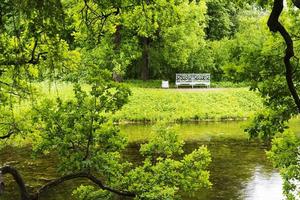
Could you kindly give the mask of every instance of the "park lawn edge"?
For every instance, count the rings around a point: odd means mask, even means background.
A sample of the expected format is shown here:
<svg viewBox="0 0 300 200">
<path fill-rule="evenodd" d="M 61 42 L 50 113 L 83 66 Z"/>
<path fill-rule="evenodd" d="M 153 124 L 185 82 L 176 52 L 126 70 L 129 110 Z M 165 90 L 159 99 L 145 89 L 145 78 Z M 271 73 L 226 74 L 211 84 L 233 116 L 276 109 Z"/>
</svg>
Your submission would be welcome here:
<svg viewBox="0 0 300 200">
<path fill-rule="evenodd" d="M 132 94 L 129 98 L 129 102 L 119 111 L 113 115 L 113 120 L 117 123 L 121 124 L 136 123 L 150 123 L 163 120 L 179 123 L 192 122 L 205 122 L 228 121 L 240 121 L 249 119 L 263 108 L 262 101 L 258 94 L 246 88 L 229 88 L 218 90 L 208 90 L 210 89 L 194 90 L 190 89 L 186 90 L 179 90 L 173 89 L 169 90 L 144 88 L 131 88 Z"/>
<path fill-rule="evenodd" d="M 132 87 L 129 87 L 132 92 L 129 98 L 128 103 L 124 105 L 122 109 L 111 115 L 112 120 L 117 124 L 137 124 L 154 123 L 162 120 L 177 123 L 200 122 L 235 121 L 241 121 L 246 120 L 252 117 L 263 108 L 262 100 L 256 92 L 250 91 L 247 87 L 239 88 L 188 89 L 168 89 Z M 74 95 L 72 84 L 66 83 L 59 83 L 54 85 L 50 85 L 46 82 L 37 84 L 39 93 L 39 95 L 54 100 L 58 97 L 65 99 L 72 99 Z M 83 86 L 84 90 L 89 91 L 90 87 L 84 84 Z M 20 107 L 28 108 L 28 103 Z"/>
</svg>

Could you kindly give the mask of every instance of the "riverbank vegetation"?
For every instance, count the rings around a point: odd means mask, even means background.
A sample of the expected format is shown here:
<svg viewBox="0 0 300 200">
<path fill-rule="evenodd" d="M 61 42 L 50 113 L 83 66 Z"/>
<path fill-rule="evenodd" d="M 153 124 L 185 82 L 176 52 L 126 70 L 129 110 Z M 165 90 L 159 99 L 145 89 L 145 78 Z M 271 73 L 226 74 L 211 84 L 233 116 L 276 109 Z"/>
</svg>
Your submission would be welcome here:
<svg viewBox="0 0 300 200">
<path fill-rule="evenodd" d="M 113 116 L 114 121 L 120 123 L 142 123 L 153 122 L 163 120 L 168 120 L 174 122 L 206 121 L 244 120 L 253 116 L 263 108 L 261 97 L 256 93 L 251 91 L 247 88 L 215 88 L 209 89 L 203 88 L 191 90 L 191 88 L 175 89 L 164 89 L 156 88 L 157 81 L 151 81 L 149 82 L 144 82 L 146 86 L 142 86 L 140 82 L 126 83 L 124 85 L 129 87 L 131 94 L 129 97 L 128 102 L 120 111 L 116 112 Z M 65 99 L 69 99 L 74 97 L 74 93 L 71 84 L 62 84 L 64 83 L 50 84 L 44 83 L 38 85 L 39 91 L 41 91 L 40 95 L 49 98 L 54 99 L 58 97 Z M 91 89 L 88 85 L 83 85 L 83 87 L 87 92 Z"/>
<path fill-rule="evenodd" d="M 120 110 L 113 114 L 112 118 L 115 123 L 151 123 L 162 120 L 167 120 L 171 122 L 181 122 L 222 121 L 226 121 L 245 120 L 251 118 L 258 112 L 263 109 L 262 99 L 257 93 L 249 90 L 249 88 L 212 88 L 208 89 L 204 88 L 194 89 L 189 88 L 173 89 L 167 89 L 153 88 L 154 84 L 151 82 L 145 88 L 140 86 L 140 83 L 129 83 L 122 84 L 130 90 L 128 101 Z M 50 99 L 54 100 L 58 97 L 65 100 L 75 99 L 75 94 L 73 90 L 73 84 L 59 83 L 45 83 L 33 84 L 39 92 L 35 95 L 39 97 L 37 101 L 45 99 Z M 27 102 L 23 102 L 15 106 L 15 115 L 19 115 L 32 109 L 33 102 L 29 99 Z M 82 83 L 82 88 L 86 91 L 91 91 L 91 86 Z"/>
<path fill-rule="evenodd" d="M 299 197 L 299 189 L 288 183 L 294 180 L 299 181 L 299 169 L 291 176 L 290 169 L 295 167 L 295 160 L 289 161 L 291 156 L 299 156 L 299 152 L 291 154 L 284 154 L 285 150 L 294 152 L 300 140 L 291 133 L 284 134 L 288 121 L 300 111 L 299 85 L 300 81 L 299 66 L 299 30 L 295 28 L 298 23 L 300 2 L 296 0 L 285 1 L 281 0 L 267 1 L 195 0 L 121 0 L 107 1 L 85 0 L 51 0 L 47 1 L 31 0 L 3 0 L 0 4 L 0 144 L 4 147 L 16 138 L 34 136 L 33 152 L 43 155 L 55 150 L 59 158 L 59 165 L 57 169 L 61 172 L 61 177 L 48 183 L 35 191 L 29 191 L 17 169 L 12 166 L 0 166 L 0 193 L 4 192 L 2 175 L 11 174 L 20 187 L 22 200 L 36 200 L 40 194 L 49 188 L 68 180 L 79 177 L 88 179 L 97 185 L 97 188 L 81 187 L 73 193 L 79 198 L 86 199 L 80 193 L 100 194 L 102 198 L 110 199 L 112 193 L 137 199 L 174 199 L 180 197 L 179 189 L 190 193 L 204 187 L 209 187 L 207 166 L 210 161 L 210 155 L 205 147 L 199 147 L 193 152 L 179 159 L 175 154 L 182 153 L 182 144 L 176 142 L 177 134 L 165 127 L 160 127 L 159 134 L 140 150 L 145 159 L 141 165 L 135 166 L 120 157 L 120 153 L 126 144 L 125 138 L 119 135 L 115 122 L 168 120 L 173 121 L 243 119 L 256 113 L 252 124 L 246 129 L 250 136 L 269 142 L 273 139 L 274 145 L 269 154 L 275 165 L 290 176 L 285 179 L 285 193 L 290 199 Z M 162 90 L 157 88 L 160 80 L 168 80 L 174 83 L 175 73 L 211 73 L 212 88 L 246 86 L 253 92 L 247 92 L 245 88 L 194 90 Z M 35 91 L 34 86 L 41 86 L 45 81 L 62 82 L 61 88 L 47 93 L 47 86 Z M 135 80 L 159 80 L 147 83 Z M 170 144 L 160 144 L 166 137 Z M 161 151 L 166 147 L 168 155 Z"/>
<path fill-rule="evenodd" d="M 178 89 L 171 90 L 131 88 L 132 95 L 129 99 L 129 101 L 120 111 L 115 114 L 114 118 L 121 122 L 151 122 L 166 119 L 177 122 L 200 121 L 244 120 L 252 116 L 257 112 L 263 108 L 260 97 L 246 88 L 234 89 L 220 89 L 214 90 L 206 89 L 202 90 Z"/>
</svg>

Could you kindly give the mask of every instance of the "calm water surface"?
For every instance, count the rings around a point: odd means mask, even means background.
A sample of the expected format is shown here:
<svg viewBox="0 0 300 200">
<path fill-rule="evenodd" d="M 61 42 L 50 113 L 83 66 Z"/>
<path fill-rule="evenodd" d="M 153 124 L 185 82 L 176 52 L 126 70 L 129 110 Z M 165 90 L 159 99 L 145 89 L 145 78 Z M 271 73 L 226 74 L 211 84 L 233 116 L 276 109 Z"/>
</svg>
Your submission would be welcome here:
<svg viewBox="0 0 300 200">
<path fill-rule="evenodd" d="M 246 122 L 223 122 L 221 123 L 209 123 L 189 124 L 179 125 L 178 131 L 182 137 L 186 142 L 185 148 L 186 152 L 190 152 L 200 145 L 207 145 L 212 155 L 212 162 L 210 166 L 211 175 L 210 179 L 213 184 L 211 189 L 199 191 L 192 196 L 186 194 L 182 195 L 184 200 L 279 200 L 284 199 L 281 188 L 282 184 L 282 180 L 277 170 L 275 170 L 267 159 L 265 153 L 267 147 L 262 144 L 247 139 L 247 135 L 243 132 Z M 7 163 L 17 167 L 21 172 L 25 180 L 33 189 L 38 186 L 58 176 L 55 170 L 57 162 L 55 155 L 37 159 L 30 158 L 30 149 L 23 148 L 19 149 L 7 148 L 0 151 L 0 165 Z M 139 160 L 138 151 L 140 142 L 151 134 L 151 125 L 123 125 L 120 130 L 132 141 L 125 153 L 133 160 Z M 84 183 L 82 179 L 65 183 L 44 195 L 41 200 L 72 200 L 71 192 L 77 186 Z M 6 188 L 6 192 L 5 196 L 0 196 L 0 200 L 17 200 L 19 197 L 15 189 L 16 185 L 10 181 L 11 177 L 4 177 L 9 183 Z M 295 131 L 300 129 L 300 120 L 293 120 L 291 124 L 291 129 Z"/>
</svg>

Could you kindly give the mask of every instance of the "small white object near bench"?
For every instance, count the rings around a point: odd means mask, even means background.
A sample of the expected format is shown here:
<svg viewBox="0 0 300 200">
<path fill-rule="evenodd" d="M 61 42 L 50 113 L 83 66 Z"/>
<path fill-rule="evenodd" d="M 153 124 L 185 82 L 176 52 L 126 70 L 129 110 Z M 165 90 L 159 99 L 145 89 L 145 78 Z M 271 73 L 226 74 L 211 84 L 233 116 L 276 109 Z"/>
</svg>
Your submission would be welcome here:
<svg viewBox="0 0 300 200">
<path fill-rule="evenodd" d="M 164 88 L 169 88 L 169 81 L 164 81 L 163 79 L 161 87 Z"/>
<path fill-rule="evenodd" d="M 192 87 L 192 88 L 197 85 L 205 85 L 206 87 L 210 87 L 210 74 L 208 73 L 197 74 L 193 73 L 182 73 L 180 74 L 176 74 L 176 81 L 175 83 L 177 87 L 181 85 L 191 85 Z"/>
</svg>

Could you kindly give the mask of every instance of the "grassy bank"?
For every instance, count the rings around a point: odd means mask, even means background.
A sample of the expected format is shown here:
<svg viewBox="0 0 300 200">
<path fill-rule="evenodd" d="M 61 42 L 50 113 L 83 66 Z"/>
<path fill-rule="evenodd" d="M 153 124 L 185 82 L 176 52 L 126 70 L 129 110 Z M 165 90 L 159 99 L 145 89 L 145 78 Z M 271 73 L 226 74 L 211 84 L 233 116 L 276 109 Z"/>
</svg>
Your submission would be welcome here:
<svg viewBox="0 0 300 200">
<path fill-rule="evenodd" d="M 183 122 L 186 121 L 210 121 L 233 120 L 240 120 L 249 117 L 262 108 L 261 97 L 245 88 L 208 89 L 170 89 L 166 90 L 160 89 L 142 88 L 132 87 L 132 95 L 129 100 L 129 103 L 124 106 L 122 110 L 116 113 L 115 119 L 121 122 L 126 122 L 130 121 L 139 122 L 144 122 L 166 119 L 173 121 Z"/>
<path fill-rule="evenodd" d="M 132 93 L 127 104 L 113 116 L 114 120 L 121 123 L 140 122 L 153 122 L 159 120 L 167 120 L 179 122 L 196 121 L 211 121 L 234 120 L 241 120 L 249 117 L 261 109 L 262 105 L 260 97 L 255 93 L 250 91 L 246 88 L 228 88 L 196 89 L 170 89 L 148 88 L 142 88 L 135 84 L 134 86 L 130 86 Z M 54 84 L 50 85 L 46 83 L 37 84 L 39 93 L 38 99 L 48 98 L 55 99 L 56 97 L 60 97 L 64 99 L 69 99 L 74 97 L 73 89 L 71 84 L 64 84 L 60 83 L 56 85 Z M 22 103 L 17 110 L 23 112 L 22 110 L 30 109 L 30 103 Z M 90 90 L 89 86 L 85 85 L 82 87 L 86 90 Z"/>
<path fill-rule="evenodd" d="M 143 88 L 161 88 L 162 80 L 150 80 L 146 81 L 138 80 L 126 80 L 124 83 L 130 87 Z M 227 82 L 226 81 L 218 82 L 212 81 L 210 87 L 213 88 L 240 88 L 249 86 L 249 83 L 243 82 L 239 83 Z M 170 81 L 169 79 L 169 84 L 170 88 L 176 88 L 175 81 Z M 196 86 L 199 87 L 201 86 Z M 190 86 L 189 87 L 190 89 Z"/>
</svg>

